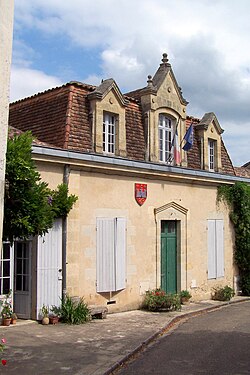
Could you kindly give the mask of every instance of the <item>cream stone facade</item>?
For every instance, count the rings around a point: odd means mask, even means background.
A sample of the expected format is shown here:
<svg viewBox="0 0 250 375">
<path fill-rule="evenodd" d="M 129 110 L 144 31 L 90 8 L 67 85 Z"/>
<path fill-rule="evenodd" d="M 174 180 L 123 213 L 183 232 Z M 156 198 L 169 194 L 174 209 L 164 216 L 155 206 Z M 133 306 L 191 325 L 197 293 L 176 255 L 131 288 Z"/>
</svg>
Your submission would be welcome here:
<svg viewBox="0 0 250 375">
<path fill-rule="evenodd" d="M 221 203 L 217 203 L 217 187 L 223 180 L 212 181 L 207 175 L 201 177 L 169 174 L 146 170 L 137 170 L 133 167 L 129 171 L 122 166 L 116 167 L 105 165 L 91 166 L 89 162 L 72 163 L 69 184 L 70 193 L 76 194 L 79 199 L 68 218 L 67 263 L 67 291 L 73 296 L 83 296 L 89 304 L 99 304 L 106 305 L 108 301 L 116 302 L 109 305 L 109 311 L 120 311 L 139 307 L 146 290 L 161 287 L 161 221 L 177 221 L 177 290 L 187 289 L 191 291 L 193 299 L 207 299 L 211 297 L 212 288 L 228 284 L 232 286 L 237 270 L 233 262 L 233 230 L 229 220 L 228 209 Z M 126 219 L 126 287 L 121 291 L 106 293 L 96 293 L 96 240 L 96 221 L 98 217 L 107 218 L 122 217 Z M 223 220 L 224 226 L 224 276 L 208 280 L 208 220 Z M 53 158 L 49 161 L 41 155 L 34 155 L 35 159 L 39 160 L 38 167 L 43 179 L 49 182 L 52 175 L 55 183 L 54 162 Z M 134 196 L 134 184 L 139 183 L 147 184 L 148 196 L 145 203 L 140 207 L 137 203 Z M 62 180 L 62 173 L 57 173 L 56 184 Z"/>
<path fill-rule="evenodd" d="M 228 208 L 222 203 L 217 203 L 217 187 L 223 184 L 233 184 L 238 181 L 250 182 L 249 178 L 237 177 L 222 139 L 223 131 L 214 113 L 206 113 L 201 120 L 186 115 L 188 102 L 184 98 L 165 53 L 154 77 L 148 76 L 147 87 L 123 95 L 113 79 L 104 80 L 98 87 L 72 82 L 63 86 L 13 104 L 10 111 L 10 124 L 22 131 L 31 130 L 40 142 L 33 145 L 33 157 L 43 180 L 53 189 L 63 181 L 68 184 L 69 192 L 78 196 L 78 200 L 67 218 L 67 225 L 58 221 L 49 234 L 42 239 L 31 250 L 33 279 L 37 280 L 32 285 L 32 309 L 23 313 L 36 319 L 43 303 L 51 305 L 64 289 L 71 296 L 83 297 L 89 305 L 107 305 L 109 312 L 129 310 L 140 307 L 145 292 L 150 289 L 163 288 L 166 292 L 175 293 L 185 289 L 190 291 L 194 300 L 211 298 L 214 287 L 227 285 L 234 286 L 238 272 L 233 260 L 234 234 L 229 218 Z M 43 253 L 51 255 L 51 261 L 44 258 Z M 41 122 L 43 110 L 48 114 Z M 192 134 L 187 140 L 186 131 Z M 190 146 L 184 150 L 187 141 Z M 50 292 L 55 289 L 57 294 Z"/>
</svg>

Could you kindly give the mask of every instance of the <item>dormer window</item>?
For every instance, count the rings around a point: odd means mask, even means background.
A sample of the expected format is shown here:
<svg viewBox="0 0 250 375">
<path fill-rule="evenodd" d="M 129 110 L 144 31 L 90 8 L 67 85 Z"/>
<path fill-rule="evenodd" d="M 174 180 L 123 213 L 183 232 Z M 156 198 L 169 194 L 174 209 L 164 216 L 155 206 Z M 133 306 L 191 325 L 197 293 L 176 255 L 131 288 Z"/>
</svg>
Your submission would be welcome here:
<svg viewBox="0 0 250 375">
<path fill-rule="evenodd" d="M 209 169 L 211 171 L 215 171 L 215 166 L 216 168 L 215 162 L 216 158 L 215 160 L 216 145 L 216 141 L 209 139 L 208 142 L 208 153 Z"/>
<path fill-rule="evenodd" d="M 105 153 L 114 154 L 115 152 L 115 141 L 116 127 L 116 123 L 117 117 L 115 114 L 107 113 L 104 112 L 103 119 L 103 152 Z"/>
<path fill-rule="evenodd" d="M 163 114 L 160 114 L 159 117 L 159 161 L 171 164 L 173 160 L 173 150 L 174 152 L 172 145 L 174 131 L 173 126 L 173 120 L 167 116 Z"/>
</svg>

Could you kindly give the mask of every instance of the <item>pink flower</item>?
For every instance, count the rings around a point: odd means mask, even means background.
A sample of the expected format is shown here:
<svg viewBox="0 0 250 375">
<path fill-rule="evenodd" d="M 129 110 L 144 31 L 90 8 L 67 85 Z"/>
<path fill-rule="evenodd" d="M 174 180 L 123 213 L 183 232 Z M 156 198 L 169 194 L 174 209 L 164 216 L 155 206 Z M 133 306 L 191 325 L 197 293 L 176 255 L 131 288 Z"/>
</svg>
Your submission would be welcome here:
<svg viewBox="0 0 250 375">
<path fill-rule="evenodd" d="M 1 364 L 5 366 L 7 364 L 7 360 L 3 359 L 2 360 L 1 362 L 3 363 Z"/>
<path fill-rule="evenodd" d="M 6 339 L 4 338 L 2 338 L 1 341 L 4 345 L 6 343 Z"/>
</svg>

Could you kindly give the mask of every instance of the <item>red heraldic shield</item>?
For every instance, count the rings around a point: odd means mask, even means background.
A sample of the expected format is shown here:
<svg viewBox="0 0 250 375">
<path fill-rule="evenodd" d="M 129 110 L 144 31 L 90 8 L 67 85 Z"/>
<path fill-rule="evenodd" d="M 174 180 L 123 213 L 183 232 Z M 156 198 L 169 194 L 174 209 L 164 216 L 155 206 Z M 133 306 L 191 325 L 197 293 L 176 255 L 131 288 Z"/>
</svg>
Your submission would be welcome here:
<svg viewBox="0 0 250 375">
<path fill-rule="evenodd" d="M 147 195 L 147 184 L 142 184 L 136 183 L 135 186 L 135 198 L 137 202 L 140 206 L 146 201 Z"/>
</svg>

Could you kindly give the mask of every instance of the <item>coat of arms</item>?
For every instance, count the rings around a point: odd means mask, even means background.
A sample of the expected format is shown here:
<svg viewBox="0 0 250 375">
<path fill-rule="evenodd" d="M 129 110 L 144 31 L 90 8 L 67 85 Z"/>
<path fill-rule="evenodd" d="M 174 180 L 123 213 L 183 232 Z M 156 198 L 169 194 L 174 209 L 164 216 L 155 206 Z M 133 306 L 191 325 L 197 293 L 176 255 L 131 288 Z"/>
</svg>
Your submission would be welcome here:
<svg viewBox="0 0 250 375">
<path fill-rule="evenodd" d="M 143 184 L 135 183 L 135 198 L 137 202 L 140 206 L 146 201 L 147 195 L 147 184 Z"/>
</svg>

